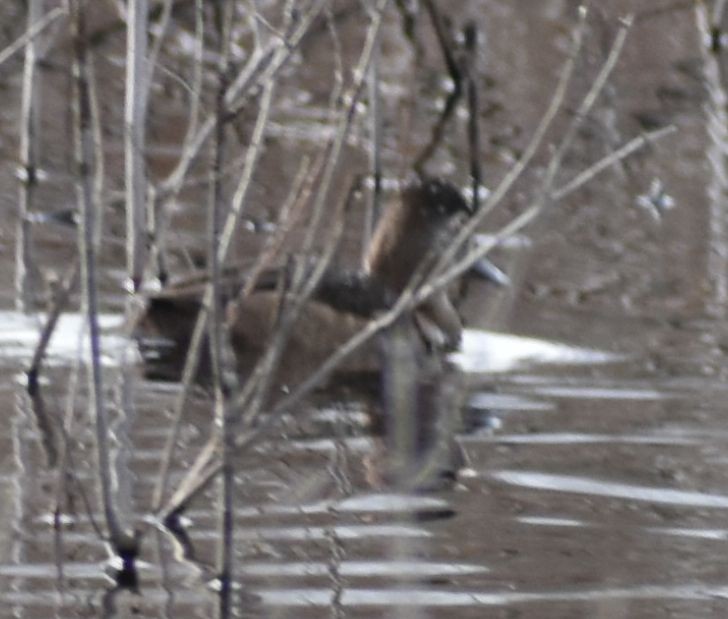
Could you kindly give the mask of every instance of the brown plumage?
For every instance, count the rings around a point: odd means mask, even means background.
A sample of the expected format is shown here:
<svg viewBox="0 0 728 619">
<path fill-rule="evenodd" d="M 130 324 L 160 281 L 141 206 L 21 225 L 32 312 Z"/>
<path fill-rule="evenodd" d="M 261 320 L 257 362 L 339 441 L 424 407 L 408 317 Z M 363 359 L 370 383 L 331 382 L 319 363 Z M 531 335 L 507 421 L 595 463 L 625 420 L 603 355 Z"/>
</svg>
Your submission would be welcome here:
<svg viewBox="0 0 728 619">
<path fill-rule="evenodd" d="M 307 376 L 334 351 L 398 296 L 429 255 L 437 255 L 438 250 L 450 237 L 450 230 L 457 215 L 467 210 L 467 204 L 454 186 L 438 179 L 426 179 L 407 185 L 379 221 L 366 255 L 363 273 L 330 270 L 324 277 L 292 330 L 275 377 L 278 385 L 293 385 Z M 201 288 L 198 282 L 192 285 L 187 281 L 150 298 L 146 313 L 139 322 L 137 333 L 148 362 L 148 374 L 167 379 L 178 378 L 186 355 L 192 326 L 199 307 Z M 245 282 L 237 275 L 225 276 L 222 288 L 225 304 L 229 303 L 228 317 L 230 341 L 241 379 L 246 377 L 264 350 L 275 328 L 279 294 L 276 289 L 281 272 L 271 271 L 263 274 L 252 293 L 238 299 Z M 418 309 L 415 319 L 427 343 L 451 349 L 459 340 L 461 328 L 459 317 L 445 293 L 440 293 Z M 342 366 L 342 372 L 358 372 L 377 369 L 381 362 L 376 341 L 363 347 Z M 207 346 L 203 346 L 199 375 L 204 376 L 209 370 Z M 154 337 L 168 341 L 168 348 L 144 346 Z"/>
<path fill-rule="evenodd" d="M 375 278 L 397 295 L 402 292 L 414 274 L 426 258 L 437 256 L 438 250 L 449 240 L 453 221 L 460 215 L 468 211 L 468 206 L 461 194 L 453 185 L 438 179 L 426 179 L 409 184 L 402 190 L 398 201 L 384 212 L 373 235 L 365 258 L 364 269 L 367 274 Z"/>
<path fill-rule="evenodd" d="M 408 185 L 402 190 L 399 202 L 384 213 L 374 234 L 365 258 L 364 270 L 369 276 L 375 278 L 393 294 L 400 294 L 420 267 L 428 260 L 436 258 L 443 247 L 452 237 L 452 227 L 460 215 L 470 210 L 460 192 L 453 185 L 439 179 L 426 179 Z M 441 348 L 452 349 L 458 346 L 462 328 L 461 320 L 445 291 L 433 295 L 414 315 L 424 337 L 432 344 Z"/>
</svg>

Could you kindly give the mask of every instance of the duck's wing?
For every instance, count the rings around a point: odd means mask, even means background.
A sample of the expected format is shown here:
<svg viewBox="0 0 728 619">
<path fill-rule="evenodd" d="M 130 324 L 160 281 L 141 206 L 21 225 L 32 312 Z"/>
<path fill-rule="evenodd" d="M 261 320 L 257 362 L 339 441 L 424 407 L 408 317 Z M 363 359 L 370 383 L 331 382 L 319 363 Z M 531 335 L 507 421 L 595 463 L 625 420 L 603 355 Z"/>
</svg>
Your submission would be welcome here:
<svg viewBox="0 0 728 619">
<path fill-rule="evenodd" d="M 333 271 L 324 275 L 314 295 L 314 300 L 327 305 L 336 311 L 347 313 L 364 318 L 372 318 L 375 314 L 391 307 L 392 299 L 383 286 L 379 284 L 366 274 L 356 271 L 347 272 Z"/>
<path fill-rule="evenodd" d="M 333 268 L 323 275 L 312 297 L 313 301 L 324 304 L 333 310 L 339 312 L 365 318 L 373 317 L 376 313 L 391 307 L 392 300 L 382 285 L 366 274 L 360 271 L 350 271 Z M 260 274 L 255 285 L 255 291 L 269 291 L 278 288 L 281 284 L 281 277 L 289 278 L 288 271 L 284 275 L 281 269 L 267 269 Z"/>
</svg>

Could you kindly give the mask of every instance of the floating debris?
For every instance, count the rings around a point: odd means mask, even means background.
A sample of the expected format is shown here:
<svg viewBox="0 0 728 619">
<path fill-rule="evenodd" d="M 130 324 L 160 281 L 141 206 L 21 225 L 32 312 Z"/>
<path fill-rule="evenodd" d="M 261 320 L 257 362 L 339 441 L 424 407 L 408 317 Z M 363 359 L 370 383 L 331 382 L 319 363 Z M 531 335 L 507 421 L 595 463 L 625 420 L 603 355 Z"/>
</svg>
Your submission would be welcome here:
<svg viewBox="0 0 728 619">
<path fill-rule="evenodd" d="M 646 211 L 657 221 L 661 221 L 664 214 L 675 206 L 675 201 L 666 191 L 661 179 L 655 177 L 652 181 L 647 193 L 639 195 L 636 199 L 636 205 Z"/>
</svg>

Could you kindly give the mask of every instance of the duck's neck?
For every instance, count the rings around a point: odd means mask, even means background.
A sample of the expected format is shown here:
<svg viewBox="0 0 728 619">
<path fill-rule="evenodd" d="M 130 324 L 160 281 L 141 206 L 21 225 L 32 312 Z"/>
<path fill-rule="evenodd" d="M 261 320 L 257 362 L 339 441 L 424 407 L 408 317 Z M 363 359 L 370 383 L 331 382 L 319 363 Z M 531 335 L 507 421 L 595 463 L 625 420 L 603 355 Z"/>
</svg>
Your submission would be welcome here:
<svg viewBox="0 0 728 619">
<path fill-rule="evenodd" d="M 407 201 L 400 201 L 391 206 L 382 216 L 375 230 L 364 260 L 364 270 L 372 278 L 377 280 L 392 293 L 399 294 L 406 286 L 417 269 L 431 250 L 436 239 L 438 231 L 416 207 Z"/>
</svg>

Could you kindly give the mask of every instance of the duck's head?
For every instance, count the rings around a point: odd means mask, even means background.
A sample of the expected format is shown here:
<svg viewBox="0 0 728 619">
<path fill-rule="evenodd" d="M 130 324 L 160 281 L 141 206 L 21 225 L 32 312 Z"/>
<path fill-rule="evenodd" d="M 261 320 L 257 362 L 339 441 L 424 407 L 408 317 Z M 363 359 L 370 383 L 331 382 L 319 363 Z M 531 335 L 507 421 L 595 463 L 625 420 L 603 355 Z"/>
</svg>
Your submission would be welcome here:
<svg viewBox="0 0 728 619">
<path fill-rule="evenodd" d="M 410 208 L 417 210 L 419 214 L 436 221 L 446 220 L 456 216 L 473 214 L 471 207 L 457 187 L 448 181 L 432 177 L 422 177 L 407 184 L 402 190 L 401 194 L 402 202 Z"/>
</svg>

